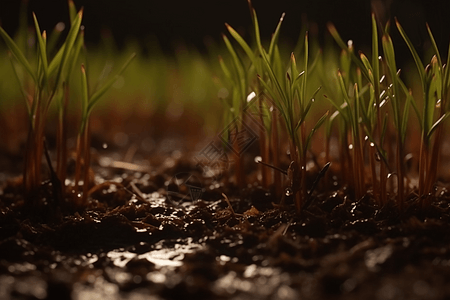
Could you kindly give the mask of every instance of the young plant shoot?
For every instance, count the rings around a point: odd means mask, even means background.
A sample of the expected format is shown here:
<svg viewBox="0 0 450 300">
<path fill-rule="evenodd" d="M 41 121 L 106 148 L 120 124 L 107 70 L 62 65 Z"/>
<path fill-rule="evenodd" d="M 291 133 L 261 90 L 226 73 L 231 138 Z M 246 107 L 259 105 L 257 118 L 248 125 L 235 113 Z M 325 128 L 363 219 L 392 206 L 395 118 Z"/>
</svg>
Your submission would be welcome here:
<svg viewBox="0 0 450 300">
<path fill-rule="evenodd" d="M 81 27 L 83 10 L 77 12 L 73 2 L 69 0 L 69 9 L 71 26 L 66 38 L 59 49 L 52 49 L 60 33 L 57 29 L 54 33 L 57 37 L 51 37 L 52 45 L 48 47 L 47 35 L 46 31 L 41 32 L 37 17 L 33 14 L 37 43 L 35 60 L 28 59 L 15 41 L 0 27 L 0 34 L 7 46 L 13 58 L 12 64 L 28 109 L 29 125 L 23 179 L 26 194 L 32 199 L 42 184 L 42 174 L 41 165 L 44 152 L 45 128 L 51 104 L 56 101 L 58 116 L 58 121 L 56 141 L 56 171 L 52 176 L 52 182 L 56 201 L 61 201 L 66 191 L 66 177 L 68 150 L 67 145 L 67 116 L 69 104 L 69 91 L 72 75 L 78 63 L 81 50 L 84 46 L 84 33 Z M 82 113 L 82 118 L 77 140 L 75 183 L 75 195 L 78 195 L 78 186 L 82 164 L 84 166 L 83 181 L 83 193 L 78 204 L 85 205 L 88 193 L 89 158 L 90 148 L 89 118 L 94 106 L 107 91 L 118 79 L 134 57 L 134 53 L 125 63 L 120 71 L 100 88 L 89 96 L 85 69 L 82 65 L 82 97 L 81 101 Z M 27 76 L 19 76 L 18 68 L 25 70 Z M 56 53 L 50 60 L 49 53 Z M 49 169 L 53 170 L 51 164 Z"/>
</svg>

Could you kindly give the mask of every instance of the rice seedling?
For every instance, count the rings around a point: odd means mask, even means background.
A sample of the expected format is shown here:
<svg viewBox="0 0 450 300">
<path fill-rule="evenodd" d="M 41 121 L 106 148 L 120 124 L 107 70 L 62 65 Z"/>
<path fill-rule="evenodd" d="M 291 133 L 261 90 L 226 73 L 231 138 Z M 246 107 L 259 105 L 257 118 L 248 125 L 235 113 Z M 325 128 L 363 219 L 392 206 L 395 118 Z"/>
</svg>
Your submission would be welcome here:
<svg viewBox="0 0 450 300">
<path fill-rule="evenodd" d="M 79 34 L 82 17 L 82 9 L 76 15 L 72 22 L 70 30 L 63 44 L 54 57 L 50 60 L 48 59 L 47 48 L 47 34 L 45 31 L 41 32 L 39 26 L 36 16 L 34 16 L 34 22 L 37 39 L 37 67 L 33 67 L 23 52 L 8 34 L 0 27 L 0 33 L 14 58 L 27 73 L 27 77 L 24 77 L 21 83 L 22 93 L 25 98 L 28 110 L 30 128 L 27 143 L 27 152 L 25 156 L 24 185 L 27 192 L 31 193 L 37 189 L 41 183 L 41 162 L 43 153 L 44 127 L 49 108 L 54 99 L 59 97 L 59 94 L 64 84 L 64 79 L 70 76 L 70 62 L 75 60 L 79 52 L 75 45 L 81 48 L 81 43 L 75 43 L 77 39 L 82 39 L 82 34 Z M 31 80 L 32 90 L 28 91 L 23 90 L 27 84 L 28 80 Z M 63 104 L 60 109 L 63 110 Z"/>
<path fill-rule="evenodd" d="M 34 60 L 28 59 L 15 41 L 0 27 L 0 33 L 14 59 L 13 68 L 27 106 L 29 119 L 29 127 L 25 159 L 25 166 L 23 176 L 24 185 L 27 195 L 31 197 L 39 188 L 42 182 L 42 176 L 41 166 L 45 143 L 45 127 L 51 104 L 56 101 L 58 116 L 58 121 L 56 143 L 57 162 L 56 173 L 47 158 L 52 175 L 52 182 L 55 201 L 60 201 L 64 195 L 65 189 L 67 162 L 67 115 L 71 77 L 78 62 L 79 55 L 84 45 L 83 31 L 81 27 L 83 9 L 77 12 L 73 1 L 68 1 L 71 24 L 70 29 L 60 48 L 53 52 L 57 53 L 49 59 L 49 50 L 47 46 L 47 31 L 41 31 L 37 17 L 33 14 L 34 24 L 37 42 Z M 88 97 L 87 79 L 84 67 L 82 65 L 82 118 L 78 138 L 75 183 L 75 191 L 77 190 L 83 155 L 84 175 L 84 190 L 81 203 L 85 202 L 87 196 L 89 160 L 89 116 L 94 106 L 98 101 L 115 82 L 134 56 L 133 54 L 118 74 L 112 78 L 94 93 Z M 24 69 L 27 76 L 20 76 L 19 68 Z M 56 31 L 56 36 L 53 40 L 58 38 L 60 32 Z M 83 143 L 80 142 L 83 136 Z M 52 46 L 57 42 L 52 42 Z"/>
<path fill-rule="evenodd" d="M 387 202 L 386 187 L 387 178 L 386 169 L 387 165 L 386 154 L 384 148 L 385 130 L 387 122 L 387 115 L 383 116 L 382 110 L 384 105 L 380 84 L 380 58 L 378 50 L 379 46 L 378 37 L 378 30 L 374 14 L 372 16 L 372 55 L 370 61 L 362 52 L 358 57 L 354 52 L 352 43 L 346 44 L 342 39 L 333 25 L 329 24 L 328 29 L 335 40 L 342 50 L 341 56 L 340 87 L 346 101 L 348 96 L 346 91 L 351 81 L 355 82 L 353 89 L 353 93 L 358 99 L 354 109 L 361 111 L 355 114 L 351 124 L 352 132 L 358 133 L 361 125 L 365 136 L 363 140 L 369 140 L 369 155 L 371 180 L 373 193 L 380 205 Z M 353 170 L 360 170 L 355 177 L 361 181 L 355 187 L 360 189 L 356 194 L 360 197 L 365 193 L 364 188 L 364 180 L 361 174 L 365 168 L 359 165 L 365 162 L 359 153 L 358 159 L 354 163 Z M 350 161 L 350 154 L 345 154 L 347 142 L 343 141 L 342 153 L 343 161 Z M 359 134 L 354 135 L 357 140 L 357 154 L 361 151 L 361 145 L 363 136 Z M 338 114 L 341 107 L 335 101 L 334 105 L 337 109 Z M 341 130 L 340 135 L 344 135 L 344 141 L 346 135 L 345 130 Z M 369 98 L 364 100 L 367 89 L 369 92 Z M 356 67 L 356 71 L 352 71 L 355 67 L 351 68 L 352 62 Z M 360 74 L 364 75 L 365 83 L 364 84 Z M 349 102 L 345 102 L 344 108 L 348 107 Z M 352 72 L 359 75 L 350 77 Z M 355 93 L 358 87 L 361 92 Z M 376 161 L 382 161 L 379 165 Z M 354 177 L 350 175 L 345 177 Z"/>
<path fill-rule="evenodd" d="M 407 90 L 403 91 L 406 98 L 403 104 L 401 92 L 400 81 L 398 74 L 398 69 L 397 69 L 393 44 L 389 34 L 385 32 L 382 39 L 384 53 L 386 58 L 387 72 L 389 74 L 391 85 L 387 90 L 392 108 L 394 123 L 396 130 L 396 138 L 397 144 L 396 148 L 397 178 L 397 203 L 400 209 L 403 209 L 405 190 L 404 186 L 405 180 L 405 166 L 404 162 L 405 152 L 404 154 L 407 125 L 412 98 L 410 94 Z"/>
<path fill-rule="evenodd" d="M 223 35 L 223 40 L 231 58 L 231 63 L 228 67 L 223 58 L 219 55 L 219 62 L 226 79 L 230 83 L 231 99 L 224 99 L 228 106 L 227 112 L 226 123 L 235 124 L 228 132 L 228 136 L 237 136 L 242 131 L 242 127 L 247 122 L 245 111 L 249 104 L 259 100 L 260 125 L 264 126 L 266 122 L 262 119 L 263 114 L 261 110 L 264 109 L 261 99 L 255 97 L 259 91 L 259 86 L 255 85 L 256 74 L 261 70 L 261 66 L 258 56 L 255 52 L 239 34 L 236 30 L 233 29 L 230 25 L 226 24 L 227 29 L 231 35 L 243 49 L 250 64 L 249 68 L 243 64 L 247 63 L 240 57 L 232 44 L 226 35 Z M 236 162 L 235 181 L 241 187 L 245 187 L 245 177 L 242 160 L 240 146 L 237 139 L 233 139 L 231 147 L 235 147 L 237 155 L 235 156 Z M 259 130 L 260 146 L 265 150 L 265 137 L 263 133 L 263 129 Z M 266 160 L 268 155 L 266 151 L 262 151 L 263 160 Z M 263 182 L 266 182 L 266 172 L 263 172 Z"/>
<path fill-rule="evenodd" d="M 150 110 L 149 106 L 157 106 L 158 113 L 169 115 L 173 107 L 188 108 L 211 119 L 203 123 L 218 122 L 207 99 L 222 97 L 226 106 L 225 124 L 236 124 L 228 128 L 229 147 L 236 149 L 234 182 L 241 188 L 248 186 L 240 141 L 236 138 L 251 122 L 259 137 L 261 186 L 267 189 L 272 188 L 277 197 L 294 197 L 297 211 L 301 211 L 310 196 L 307 180 L 307 163 L 319 154 L 309 152 L 319 128 L 325 124 L 324 159 L 315 166 L 335 160 L 334 167 L 341 171 L 338 180 L 347 186 L 357 200 L 371 194 L 381 206 L 393 197 L 401 210 L 414 190 L 404 163 L 407 149 L 411 109 L 418 118 L 421 129 L 421 142 L 419 159 L 418 194 L 424 207 L 431 202 L 438 173 L 438 161 L 444 137 L 443 124 L 448 115 L 448 96 L 449 76 L 447 68 L 450 58 L 444 63 L 437 48 L 431 29 L 427 27 L 434 55 L 428 66 L 424 65 L 400 24 L 396 26 L 410 50 L 417 68 L 423 92 L 421 97 L 414 95 L 404 81 L 396 63 L 396 54 L 388 27 L 380 28 L 372 15 L 372 42 L 370 56 L 355 50 L 352 44 L 344 42 L 333 25 L 329 25 L 329 30 L 341 51 L 325 48 L 324 52 L 332 53 L 326 57 L 315 49 L 307 32 L 301 35 L 299 43 L 290 56 L 284 54 L 290 52 L 279 40 L 284 14 L 280 18 L 270 39 L 264 40 L 256 12 L 249 1 L 252 23 L 251 40 L 247 39 L 230 25 L 226 24 L 227 34 L 223 36 L 225 54 L 214 64 L 194 50 L 181 47 L 173 59 L 162 54 L 148 58 L 130 66 L 133 79 L 131 90 L 123 90 L 115 94 L 115 98 L 127 97 L 127 101 L 135 98 L 138 107 Z M 56 28 L 50 35 L 40 29 L 38 19 L 34 15 L 35 40 L 35 54 L 25 46 L 26 30 L 20 30 L 19 36 L 13 40 L 1 29 L 0 34 L 8 47 L 22 96 L 27 106 L 30 126 L 24 174 L 24 182 L 28 195 L 38 189 L 42 181 L 42 159 L 46 151 L 43 144 L 45 127 L 51 108 L 56 108 L 58 119 L 56 138 L 56 165 L 53 185 L 59 186 L 59 194 L 64 195 L 67 190 L 67 147 L 68 133 L 67 114 L 73 106 L 81 106 L 81 120 L 77 131 L 76 150 L 76 167 L 72 192 L 80 205 L 86 202 L 89 185 L 89 163 L 90 117 L 94 107 L 128 67 L 136 49 L 130 46 L 124 55 L 109 49 L 106 58 L 126 61 L 120 71 L 93 88 L 87 78 L 102 76 L 104 59 L 100 50 L 88 55 L 84 49 L 83 10 L 77 11 L 73 2 L 69 0 L 70 28 L 63 40 L 63 30 Z M 317 108 L 313 103 L 319 92 L 320 85 L 329 101 Z M 331 154 L 331 139 L 339 139 L 339 149 Z M 130 110 L 132 106 L 119 102 L 118 107 Z M 222 71 L 222 78 L 213 77 L 212 73 Z M 217 91 L 223 86 L 227 87 L 224 93 Z M 103 107 L 110 108 L 110 102 L 104 102 Z M 287 148 L 289 155 L 287 164 L 285 154 Z"/>
<path fill-rule="evenodd" d="M 343 50 L 341 57 L 341 69 L 338 76 L 344 103 L 340 104 L 332 100 L 333 104 L 338 112 L 352 128 L 353 147 L 358 149 L 363 136 L 359 136 L 357 127 L 363 126 L 365 134 L 370 146 L 369 153 L 373 192 L 380 205 L 385 204 L 388 199 L 388 179 L 395 174 L 396 183 L 393 187 L 396 194 L 396 202 L 400 210 L 404 208 L 405 195 L 411 191 L 408 182 L 405 167 L 405 159 L 406 139 L 408 132 L 409 113 L 412 107 L 418 118 L 421 128 L 421 141 L 419 163 L 418 195 L 424 205 L 429 204 L 437 176 L 438 159 L 442 142 L 442 124 L 448 115 L 445 105 L 441 106 L 448 92 L 448 74 L 442 62 L 433 36 L 429 27 L 427 28 L 435 55 L 427 67 L 423 66 L 421 59 L 400 24 L 396 21 L 396 26 L 412 53 L 419 75 L 423 92 L 423 107 L 420 113 L 418 102 L 413 98 L 412 92 L 401 79 L 400 72 L 397 68 L 393 41 L 389 34 L 389 24 L 383 29 L 382 40 L 383 57 L 378 54 L 378 30 L 374 15 L 372 15 L 372 57 L 370 61 L 362 52 L 358 57 L 353 51 L 351 44 L 346 45 L 337 32 L 333 25 L 329 25 L 329 30 L 337 43 Z M 365 164 L 363 159 L 357 157 L 359 150 L 353 156 L 354 173 L 358 181 L 364 173 L 364 168 L 356 165 Z M 395 131 L 395 143 L 386 147 L 386 136 L 392 136 L 388 124 L 391 120 Z M 351 182 L 354 186 L 357 197 L 363 196 L 362 182 Z M 351 71 L 358 75 L 353 77 L 355 83 L 353 89 L 348 89 Z M 354 95 L 354 102 L 350 103 L 347 95 Z M 368 90 L 370 99 L 361 101 L 357 99 L 364 99 Z M 386 110 L 385 103 L 390 103 L 391 110 Z M 350 61 L 355 65 L 353 71 L 349 68 Z M 381 163 L 376 167 L 376 156 Z M 345 111 L 352 105 L 351 112 Z M 348 117 L 353 113 L 354 119 Z M 364 76 L 364 82 L 361 77 L 361 72 Z M 341 134 L 346 134 L 344 129 Z"/>
<path fill-rule="evenodd" d="M 85 66 L 81 65 L 82 99 L 81 101 L 82 105 L 82 112 L 80 128 L 77 138 L 77 159 L 75 177 L 75 189 L 77 190 L 80 177 L 81 159 L 83 156 L 83 165 L 84 169 L 83 176 L 83 191 L 80 203 L 84 205 L 87 199 L 89 185 L 88 184 L 89 180 L 90 150 L 90 138 L 89 119 L 93 109 L 96 104 L 118 79 L 128 66 L 135 56 L 133 53 L 128 60 L 124 64 L 117 74 L 108 80 L 104 85 L 100 87 L 94 92 L 90 94 L 88 88 L 88 81 Z"/>
<path fill-rule="evenodd" d="M 447 101 L 450 83 L 449 78 L 448 66 L 450 62 L 450 51 L 445 64 L 443 64 L 440 53 L 430 28 L 427 23 L 427 31 L 431 42 L 434 55 L 428 65 L 425 68 L 422 61 L 405 31 L 396 19 L 396 26 L 407 45 L 413 57 L 419 76 L 422 89 L 423 105 L 421 113 L 416 107 L 415 109 L 421 128 L 421 139 L 419 163 L 419 181 L 418 192 L 420 200 L 423 206 L 429 205 L 432 199 L 433 191 L 437 176 L 438 168 L 438 162 L 443 140 L 442 124 L 448 116 L 448 112 Z"/>
<path fill-rule="evenodd" d="M 255 11 L 249 2 L 253 23 L 256 46 L 254 51 L 235 30 L 227 26 L 230 33 L 242 48 L 251 62 L 259 82 L 253 88 L 268 98 L 273 106 L 265 107 L 270 111 L 278 111 L 282 120 L 278 120 L 275 114 L 269 114 L 268 123 L 273 135 L 266 133 L 265 138 L 270 141 L 268 148 L 272 148 L 273 157 L 277 158 L 281 154 L 277 151 L 278 139 L 277 124 L 282 121 L 289 140 L 290 167 L 286 173 L 288 177 L 288 187 L 285 192 L 287 196 L 294 196 L 296 209 L 300 212 L 308 194 L 306 183 L 306 173 L 307 153 L 313 136 L 317 129 L 324 123 L 328 116 L 328 112 L 321 116 L 308 134 L 306 127 L 306 119 L 319 88 L 311 96 L 307 95 L 308 74 L 310 66 L 309 57 L 308 37 L 306 33 L 303 47 L 304 51 L 302 65 L 303 71 L 299 71 L 294 53 L 292 53 L 287 67 L 283 64 L 277 42 L 281 25 L 284 15 L 281 18 L 271 39 L 268 51 L 263 47 L 260 35 L 258 19 Z M 240 91 L 235 94 L 236 103 L 241 105 L 234 109 L 242 108 L 248 88 L 246 75 L 237 55 L 228 39 L 224 37 L 225 42 L 234 59 L 234 63 L 239 80 L 235 82 L 235 90 Z M 259 113 L 261 117 L 264 113 L 264 106 L 259 106 Z M 230 79 L 230 72 L 223 66 L 224 72 Z M 279 190 L 280 182 L 275 182 Z M 277 167 L 275 158 L 272 162 Z M 267 161 L 263 164 L 268 165 Z"/>
</svg>

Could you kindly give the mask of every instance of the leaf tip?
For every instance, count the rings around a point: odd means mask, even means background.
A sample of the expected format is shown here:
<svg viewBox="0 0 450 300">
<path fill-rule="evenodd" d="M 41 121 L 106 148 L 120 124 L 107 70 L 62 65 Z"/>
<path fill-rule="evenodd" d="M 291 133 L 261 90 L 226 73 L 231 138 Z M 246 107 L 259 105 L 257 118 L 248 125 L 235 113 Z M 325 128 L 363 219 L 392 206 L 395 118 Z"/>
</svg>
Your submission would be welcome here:
<svg viewBox="0 0 450 300">
<path fill-rule="evenodd" d="M 335 27 L 333 23 L 329 22 L 326 25 L 329 32 L 333 35 L 336 33 L 337 33 L 336 27 Z"/>
</svg>

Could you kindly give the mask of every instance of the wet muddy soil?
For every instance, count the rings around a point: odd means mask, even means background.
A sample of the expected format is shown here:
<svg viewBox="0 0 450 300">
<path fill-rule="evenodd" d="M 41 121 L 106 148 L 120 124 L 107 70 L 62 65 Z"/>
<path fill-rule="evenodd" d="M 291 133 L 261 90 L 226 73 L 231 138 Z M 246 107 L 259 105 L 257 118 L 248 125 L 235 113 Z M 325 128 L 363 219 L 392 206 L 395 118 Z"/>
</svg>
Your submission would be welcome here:
<svg viewBox="0 0 450 300">
<path fill-rule="evenodd" d="M 297 215 L 292 204 L 276 205 L 280 201 L 269 192 L 253 184 L 242 190 L 202 177 L 191 163 L 184 163 L 180 153 L 165 160 L 165 167 L 158 170 L 135 169 L 136 164 L 119 164 L 111 158 L 98 159 L 96 180 L 97 186 L 92 190 L 87 208 L 75 208 L 68 200 L 55 204 L 48 182 L 42 188 L 42 193 L 33 204 L 22 196 L 20 180 L 10 178 L 4 182 L 0 194 L 0 299 L 258 299 L 450 299 L 450 194 L 444 190 L 428 210 L 419 209 L 412 196 L 405 211 L 400 213 L 392 203 L 380 208 L 369 195 L 357 202 L 347 195 L 345 188 L 334 191 L 315 191 L 310 206 Z M 201 193 L 194 193 L 199 184 L 182 182 L 173 174 L 191 174 L 200 181 Z M 222 194 L 226 194 L 230 201 L 229 205 Z"/>
</svg>

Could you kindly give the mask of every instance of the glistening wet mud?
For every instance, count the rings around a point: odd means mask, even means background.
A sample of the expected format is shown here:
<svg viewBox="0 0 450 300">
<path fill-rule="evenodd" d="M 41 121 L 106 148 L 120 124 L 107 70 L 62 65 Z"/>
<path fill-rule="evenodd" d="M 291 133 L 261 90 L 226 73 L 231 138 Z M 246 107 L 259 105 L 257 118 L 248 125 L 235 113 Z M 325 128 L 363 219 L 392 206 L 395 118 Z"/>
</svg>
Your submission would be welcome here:
<svg viewBox="0 0 450 300">
<path fill-rule="evenodd" d="M 40 200 L 31 207 L 20 191 L 20 186 L 12 180 L 5 184 L 1 192 L 0 247 L 0 299 L 174 299 L 187 298 L 210 299 L 444 299 L 450 296 L 448 285 L 450 270 L 449 194 L 444 188 L 436 201 L 428 210 L 422 210 L 411 196 L 407 209 L 401 212 L 390 202 L 384 207 L 377 206 L 369 195 L 358 201 L 351 200 L 344 187 L 330 193 L 317 189 L 308 208 L 298 215 L 288 198 L 284 206 L 278 206 L 276 197 L 256 185 L 240 190 L 202 177 L 181 155 L 171 156 L 161 173 L 128 171 L 113 175 L 99 172 L 103 179 L 92 192 L 88 207 L 78 210 L 65 201 L 59 208 L 53 207 L 51 189 L 44 186 Z M 179 187 L 183 197 L 168 193 L 174 174 L 190 171 L 202 182 L 202 194 L 198 200 L 192 199 L 188 190 L 182 190 L 183 179 Z M 229 196 L 231 207 L 224 199 L 222 192 Z"/>
</svg>

